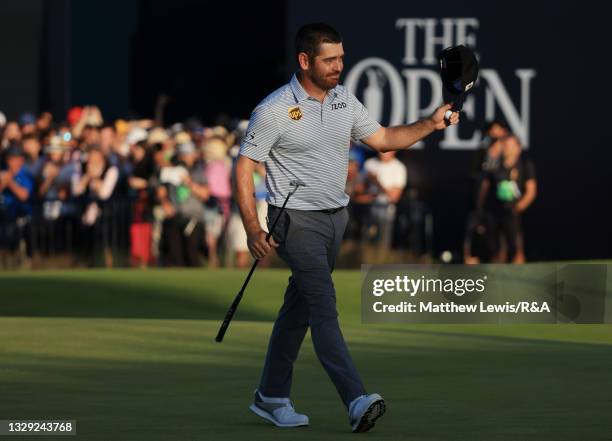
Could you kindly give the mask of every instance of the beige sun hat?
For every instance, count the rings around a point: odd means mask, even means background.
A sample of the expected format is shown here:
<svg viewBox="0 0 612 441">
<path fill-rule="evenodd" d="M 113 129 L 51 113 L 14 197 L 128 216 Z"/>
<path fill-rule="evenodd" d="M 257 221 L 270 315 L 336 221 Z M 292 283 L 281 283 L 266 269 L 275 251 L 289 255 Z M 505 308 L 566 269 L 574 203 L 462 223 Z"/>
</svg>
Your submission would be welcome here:
<svg viewBox="0 0 612 441">
<path fill-rule="evenodd" d="M 54 153 L 58 153 L 63 152 L 67 144 L 63 141 L 62 137 L 55 135 L 57 136 L 52 136 L 49 141 L 48 145 L 45 146 L 44 151 L 45 153 L 49 154 Z"/>
<path fill-rule="evenodd" d="M 224 126 L 218 125 L 213 127 L 212 127 L 211 131 L 213 136 L 218 136 L 222 138 L 224 138 L 228 135 L 228 131 Z"/>
<path fill-rule="evenodd" d="M 186 132 L 182 131 L 175 134 L 174 139 L 177 144 L 183 144 L 187 143 L 192 142 L 191 136 Z"/>
<path fill-rule="evenodd" d="M 203 147 L 204 156 L 205 160 L 210 161 L 214 161 L 223 159 L 227 157 L 227 152 L 228 148 L 226 143 L 221 138 L 217 137 L 213 137 L 206 142 Z"/>
<path fill-rule="evenodd" d="M 167 132 L 164 128 L 160 127 L 155 127 L 150 131 L 148 136 L 147 143 L 151 145 L 158 144 L 163 144 L 170 138 Z"/>
</svg>

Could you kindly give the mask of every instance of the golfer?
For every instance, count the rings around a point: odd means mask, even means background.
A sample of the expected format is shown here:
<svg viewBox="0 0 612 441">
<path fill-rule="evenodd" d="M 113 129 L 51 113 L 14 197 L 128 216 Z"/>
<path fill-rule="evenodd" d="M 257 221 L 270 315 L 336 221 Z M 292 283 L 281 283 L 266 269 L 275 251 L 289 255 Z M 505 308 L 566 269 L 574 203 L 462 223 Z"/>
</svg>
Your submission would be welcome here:
<svg viewBox="0 0 612 441">
<path fill-rule="evenodd" d="M 369 117 L 367 110 L 339 81 L 343 68 L 343 48 L 341 35 L 328 24 L 315 23 L 303 26 L 297 33 L 295 43 L 299 70 L 288 83 L 265 98 L 253 111 L 246 134 L 241 145 L 236 171 L 238 204 L 247 234 L 249 250 L 256 259 L 263 258 L 273 246 L 291 269 L 291 276 L 270 339 L 262 375 L 250 410 L 279 427 L 296 427 L 310 424 L 307 416 L 296 412 L 290 400 L 293 365 L 309 326 L 315 351 L 346 407 L 353 432 L 366 432 L 385 411 L 385 403 L 380 395 L 367 393 L 342 335 L 337 318 L 335 291 L 331 275 L 348 219 L 346 207 L 349 201 L 345 188 L 351 139 L 363 142 L 378 152 L 406 149 L 436 130 L 445 128 L 444 114 L 451 106 L 445 105 L 438 108 L 432 116 L 409 125 L 385 128 Z M 286 196 L 292 190 L 291 181 L 304 183 L 290 199 L 268 243 L 259 222 L 254 197 L 253 172 L 260 161 L 265 161 L 269 224 L 275 219 Z M 450 124 L 458 123 L 458 113 L 452 113 Z"/>
</svg>

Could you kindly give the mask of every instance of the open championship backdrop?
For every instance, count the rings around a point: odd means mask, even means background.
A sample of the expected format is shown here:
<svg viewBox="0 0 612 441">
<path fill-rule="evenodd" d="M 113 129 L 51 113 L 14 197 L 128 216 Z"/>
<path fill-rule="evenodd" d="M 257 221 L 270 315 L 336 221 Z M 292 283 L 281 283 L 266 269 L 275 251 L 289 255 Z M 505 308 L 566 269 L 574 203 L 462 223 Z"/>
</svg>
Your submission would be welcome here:
<svg viewBox="0 0 612 441">
<path fill-rule="evenodd" d="M 597 9 L 559 3 L 553 7 L 523 0 L 511 3 L 481 2 L 398 2 L 383 0 L 374 3 L 363 0 L 331 2 L 319 0 L 301 2 L 290 0 L 288 10 L 287 42 L 291 43 L 298 26 L 311 21 L 327 21 L 340 31 L 344 39 L 345 65 L 342 81 L 366 106 L 372 115 L 384 125 L 406 124 L 430 114 L 441 101 L 441 83 L 438 76 L 437 55 L 444 47 L 463 43 L 477 51 L 481 69 L 477 87 L 464 105 L 461 124 L 430 137 L 400 157 L 408 165 L 409 182 L 432 207 L 434 226 L 434 251 L 451 250 L 460 251 L 468 215 L 473 207 L 474 182 L 470 180 L 470 165 L 482 138 L 482 128 L 487 121 L 502 118 L 522 141 L 526 156 L 535 161 L 539 196 L 523 218 L 528 259 L 534 260 L 603 258 L 611 256 L 609 226 L 612 219 L 611 185 L 607 172 L 610 168 L 612 139 L 609 129 L 609 92 L 604 74 L 612 68 L 609 56 L 605 57 L 605 14 L 598 14 Z M 287 44 L 288 72 L 296 70 L 292 45 Z"/>
</svg>

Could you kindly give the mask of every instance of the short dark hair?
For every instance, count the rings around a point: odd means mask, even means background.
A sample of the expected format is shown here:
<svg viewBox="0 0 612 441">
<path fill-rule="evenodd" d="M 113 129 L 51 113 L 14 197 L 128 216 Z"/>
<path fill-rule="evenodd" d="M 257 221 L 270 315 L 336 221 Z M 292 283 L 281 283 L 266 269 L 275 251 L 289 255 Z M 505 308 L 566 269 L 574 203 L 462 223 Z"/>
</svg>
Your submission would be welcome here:
<svg viewBox="0 0 612 441">
<path fill-rule="evenodd" d="M 40 142 L 40 140 L 37 134 L 35 133 L 28 133 L 22 136 L 22 143 L 27 140 L 31 140 L 32 139 Z"/>
<path fill-rule="evenodd" d="M 101 130 L 107 129 L 112 129 L 113 132 L 116 132 L 116 128 L 114 124 L 111 122 L 105 122 L 98 128 Z"/>
<path fill-rule="evenodd" d="M 296 60 L 302 51 L 308 55 L 309 60 L 313 60 L 318 53 L 320 44 L 325 43 L 342 43 L 342 38 L 338 31 L 329 25 L 324 23 L 311 23 L 302 26 L 296 33 L 295 42 Z"/>
<path fill-rule="evenodd" d="M 503 120 L 499 119 L 495 119 L 485 124 L 485 125 L 483 129 L 484 133 L 488 133 L 495 125 L 497 125 L 506 130 L 510 130 L 508 126 Z"/>
</svg>

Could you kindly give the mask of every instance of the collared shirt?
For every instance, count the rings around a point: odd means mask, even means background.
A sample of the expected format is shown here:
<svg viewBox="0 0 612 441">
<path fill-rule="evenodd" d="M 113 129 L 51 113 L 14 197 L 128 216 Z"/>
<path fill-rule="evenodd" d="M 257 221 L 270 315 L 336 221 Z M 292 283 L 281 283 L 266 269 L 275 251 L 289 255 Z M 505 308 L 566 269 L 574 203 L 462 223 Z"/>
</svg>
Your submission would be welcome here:
<svg viewBox="0 0 612 441">
<path fill-rule="evenodd" d="M 345 192 L 351 139 L 358 141 L 375 133 L 382 126 L 371 118 L 362 103 L 343 86 L 339 85 L 328 91 L 323 103 L 308 95 L 294 74 L 289 83 L 266 97 L 253 111 L 246 134 L 241 145 L 240 154 L 259 162 L 265 161 L 268 194 L 267 203 L 281 207 L 287 195 L 293 189 L 290 185 L 291 180 L 298 180 L 304 183 L 289 200 L 287 207 L 300 210 L 314 210 L 336 208 L 348 205 L 349 197 Z"/>
<path fill-rule="evenodd" d="M 401 188 L 402 190 L 406 187 L 407 181 L 407 173 L 406 166 L 396 158 L 394 158 L 389 161 L 383 161 L 376 157 L 365 160 L 364 167 L 365 172 L 374 175 L 382 188 L 378 189 L 378 193 L 376 197 L 376 202 L 380 204 L 386 205 L 390 204 L 388 198 L 384 191 L 394 188 Z"/>
</svg>

